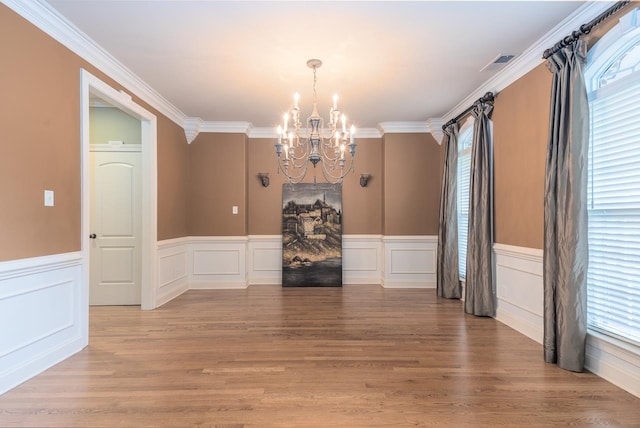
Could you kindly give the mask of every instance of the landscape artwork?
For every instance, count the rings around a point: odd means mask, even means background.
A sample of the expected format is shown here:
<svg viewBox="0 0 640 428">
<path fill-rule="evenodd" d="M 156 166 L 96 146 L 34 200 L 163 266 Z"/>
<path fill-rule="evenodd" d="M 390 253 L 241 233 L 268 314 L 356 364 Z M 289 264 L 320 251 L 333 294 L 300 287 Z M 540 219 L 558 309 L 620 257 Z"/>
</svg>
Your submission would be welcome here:
<svg viewBox="0 0 640 428">
<path fill-rule="evenodd" d="M 283 184 L 283 256 L 282 283 L 283 287 L 342 287 L 342 185 L 326 183 Z"/>
</svg>

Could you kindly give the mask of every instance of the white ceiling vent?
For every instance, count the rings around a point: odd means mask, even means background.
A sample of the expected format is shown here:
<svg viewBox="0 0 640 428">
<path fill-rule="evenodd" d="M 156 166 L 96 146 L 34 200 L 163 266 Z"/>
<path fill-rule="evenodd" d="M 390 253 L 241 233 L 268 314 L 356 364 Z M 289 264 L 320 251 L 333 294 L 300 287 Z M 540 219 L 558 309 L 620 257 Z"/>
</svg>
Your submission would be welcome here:
<svg viewBox="0 0 640 428">
<path fill-rule="evenodd" d="M 480 70 L 481 72 L 486 71 L 496 71 L 502 69 L 504 66 L 515 58 L 516 55 L 510 54 L 500 54 L 489 63 Z"/>
</svg>

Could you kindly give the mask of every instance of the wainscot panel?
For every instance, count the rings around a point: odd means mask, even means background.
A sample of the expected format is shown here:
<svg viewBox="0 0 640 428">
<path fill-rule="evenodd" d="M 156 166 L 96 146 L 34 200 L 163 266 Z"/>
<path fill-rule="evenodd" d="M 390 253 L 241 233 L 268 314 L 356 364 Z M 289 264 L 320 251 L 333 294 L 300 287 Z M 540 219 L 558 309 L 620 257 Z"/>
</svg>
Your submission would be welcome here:
<svg viewBox="0 0 640 428">
<path fill-rule="evenodd" d="M 382 272 L 383 268 L 382 263 L 383 258 L 382 247 L 382 235 L 343 235 L 343 278 L 344 284 L 382 284 Z"/>
<path fill-rule="evenodd" d="M 382 240 L 384 248 L 384 265 L 382 283 L 385 288 L 436 288 L 436 264 L 437 236 L 384 236 Z"/>
<path fill-rule="evenodd" d="M 88 343 L 86 320 L 87 302 L 82 285 L 82 259 L 80 253 L 67 253 L 56 255 L 4 262 L 0 262 L 0 395 L 82 349 Z"/>
<path fill-rule="evenodd" d="M 496 319 L 506 324 L 536 341 L 542 344 L 543 332 L 543 271 L 542 260 L 543 254 L 542 250 L 532 249 L 499 244 L 494 244 L 494 256 L 497 303 Z"/>
<path fill-rule="evenodd" d="M 265 284 L 281 284 L 282 280 L 282 235 L 250 235 L 248 245 L 248 264 L 249 268 L 248 272 L 250 285 Z"/>
<path fill-rule="evenodd" d="M 188 256 L 189 272 L 189 285 L 191 289 L 226 289 L 245 288 L 249 285 L 247 271 L 247 237 L 190 237 Z"/>
<path fill-rule="evenodd" d="M 158 260 L 158 290 L 156 294 L 156 307 L 161 306 L 189 289 L 187 266 L 189 238 L 178 238 L 158 242 L 157 248 Z"/>
</svg>

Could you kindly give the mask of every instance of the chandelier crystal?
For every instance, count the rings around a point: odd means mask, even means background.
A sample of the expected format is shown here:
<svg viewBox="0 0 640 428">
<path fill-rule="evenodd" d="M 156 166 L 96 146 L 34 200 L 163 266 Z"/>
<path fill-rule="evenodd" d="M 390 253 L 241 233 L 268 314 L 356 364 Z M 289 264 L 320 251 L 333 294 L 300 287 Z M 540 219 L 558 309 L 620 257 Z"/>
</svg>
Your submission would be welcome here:
<svg viewBox="0 0 640 428">
<path fill-rule="evenodd" d="M 311 115 L 306 119 L 306 127 L 302 126 L 300 119 L 300 102 L 298 93 L 294 94 L 294 105 L 290 112 L 284 114 L 283 123 L 277 127 L 278 140 L 275 146 L 278 159 L 278 167 L 292 184 L 302 182 L 307 173 L 309 164 L 315 168 L 320 164 L 325 180 L 330 183 L 341 183 L 346 175 L 354 170 L 356 146 L 354 139 L 355 129 L 353 125 L 347 130 L 346 116 L 338 109 L 338 96 L 334 95 L 332 108 L 330 109 L 328 125 L 325 127 L 324 119 L 319 115 L 317 109 L 316 72 L 323 62 L 315 58 L 307 61 L 307 66 L 313 69 L 313 107 Z"/>
</svg>

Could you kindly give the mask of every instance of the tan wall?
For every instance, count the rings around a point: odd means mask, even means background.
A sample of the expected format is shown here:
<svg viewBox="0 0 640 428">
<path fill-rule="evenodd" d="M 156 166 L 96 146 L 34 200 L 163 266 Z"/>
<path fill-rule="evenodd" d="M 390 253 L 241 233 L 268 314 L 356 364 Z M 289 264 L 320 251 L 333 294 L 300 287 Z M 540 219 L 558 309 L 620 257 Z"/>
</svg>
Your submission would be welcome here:
<svg viewBox="0 0 640 428">
<path fill-rule="evenodd" d="M 342 200 L 344 216 L 343 234 L 382 234 L 381 210 L 382 184 L 381 149 L 381 139 L 372 139 L 357 139 L 356 160 L 356 172 L 345 177 L 343 184 L 343 196 Z M 276 139 L 250 139 L 248 147 L 248 163 L 247 176 L 249 205 L 248 224 L 249 235 L 276 235 L 282 233 L 282 185 L 287 182 L 285 175 L 277 173 L 277 158 L 274 147 Z M 360 173 L 371 173 L 372 178 L 366 188 L 360 187 Z M 257 173 L 269 173 L 270 185 L 266 189 L 262 186 Z M 318 182 L 324 182 L 321 171 L 318 165 L 317 178 Z M 313 182 L 313 171 L 311 170 L 304 182 Z"/>
<path fill-rule="evenodd" d="M 343 185 L 343 205 L 344 221 L 343 234 L 374 234 L 379 235 L 383 234 L 382 213 L 382 196 L 384 179 L 382 165 L 382 138 L 371 138 L 369 139 L 356 139 L 356 172 L 345 177 Z M 360 187 L 360 177 L 361 173 L 369 173 L 371 177 L 366 187 Z"/>
<path fill-rule="evenodd" d="M 189 148 L 189 215 L 188 228 L 190 236 L 247 236 L 247 144 L 248 138 L 243 134 L 213 133 L 201 133 L 191 144 Z M 238 206 L 238 215 L 232 214 L 232 206 Z"/>
<path fill-rule="evenodd" d="M 86 69 L 118 90 L 123 88 L 5 6 L 0 4 L 0 95 L 0 129 L 2 133 L 0 150 L 0 260 L 9 260 L 76 251 L 80 250 L 81 198 L 80 189 L 80 68 Z M 158 116 L 159 123 L 167 122 L 158 133 L 158 166 L 159 194 L 164 193 L 160 183 L 166 183 L 165 175 L 168 170 L 187 169 L 187 164 L 177 165 L 180 161 L 160 154 L 168 146 L 185 143 L 184 135 L 178 140 L 177 126 L 143 103 L 139 103 Z M 159 239 L 180 236 L 180 229 L 186 229 L 186 204 L 183 214 L 167 216 L 164 209 L 159 209 L 158 216 Z M 43 207 L 43 192 L 46 188 L 55 191 L 55 207 Z M 180 196 L 166 195 L 163 207 L 185 204 Z M 177 225 L 166 226 L 168 220 Z"/>
<path fill-rule="evenodd" d="M 544 221 L 544 181 L 550 109 L 551 74 L 544 65 L 540 65 L 498 94 L 492 118 L 494 125 L 494 206 L 495 242 L 510 245 L 541 249 L 543 245 Z"/>
<path fill-rule="evenodd" d="M 442 163 L 441 147 L 430 134 L 385 134 L 383 138 L 383 159 L 384 179 L 383 202 L 384 206 L 383 221 L 383 233 L 388 236 L 399 235 L 437 235 Z"/>
<path fill-rule="evenodd" d="M 275 150 L 274 145 L 277 139 L 249 139 L 248 146 L 248 155 L 247 182 L 249 206 L 248 219 L 248 235 L 277 235 L 282 233 L 282 185 L 286 180 L 283 174 L 277 174 L 277 167 Z M 263 187 L 257 173 L 269 173 L 270 183 L 268 187 Z"/>
<path fill-rule="evenodd" d="M 188 200 L 189 178 L 189 146 L 186 141 L 184 130 L 166 117 L 158 116 L 157 126 L 158 130 L 157 156 L 158 168 L 158 232 L 157 240 L 163 240 L 188 236 Z"/>
<path fill-rule="evenodd" d="M 2 135 L 0 146 L 0 260 L 7 260 L 80 250 L 80 158 L 79 61 L 77 57 L 12 12 L 5 5 L 0 5 L 0 95 L 0 128 Z M 55 207 L 43 207 L 43 192 L 46 188 L 55 191 Z"/>
</svg>

